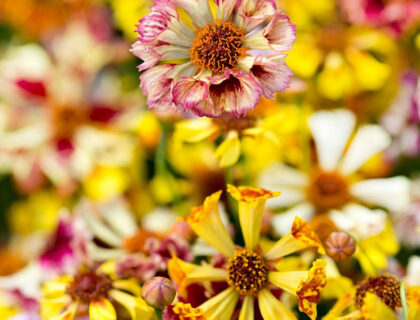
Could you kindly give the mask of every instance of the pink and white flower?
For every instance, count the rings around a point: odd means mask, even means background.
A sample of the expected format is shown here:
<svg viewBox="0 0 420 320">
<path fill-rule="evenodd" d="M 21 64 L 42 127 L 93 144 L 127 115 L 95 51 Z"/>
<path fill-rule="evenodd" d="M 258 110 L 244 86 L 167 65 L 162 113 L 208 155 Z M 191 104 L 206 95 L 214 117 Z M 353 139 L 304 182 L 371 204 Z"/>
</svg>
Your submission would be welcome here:
<svg viewBox="0 0 420 320">
<path fill-rule="evenodd" d="M 140 77 L 142 90 L 148 97 L 148 104 L 151 109 L 161 110 L 176 109 L 179 105 L 183 111 L 190 111 L 200 116 L 216 117 L 224 113 L 230 113 L 237 116 L 246 115 L 247 111 L 254 108 L 262 95 L 268 98 L 273 98 L 273 94 L 288 88 L 292 73 L 285 62 L 285 51 L 290 49 L 295 39 L 295 27 L 286 15 L 277 9 L 274 1 L 254 0 L 172 0 L 155 0 L 150 13 L 141 19 L 137 28 L 137 42 L 133 44 L 131 52 L 144 61 L 137 68 L 143 72 Z M 183 9 L 192 21 L 192 23 L 182 20 L 178 13 L 177 8 Z"/>
</svg>

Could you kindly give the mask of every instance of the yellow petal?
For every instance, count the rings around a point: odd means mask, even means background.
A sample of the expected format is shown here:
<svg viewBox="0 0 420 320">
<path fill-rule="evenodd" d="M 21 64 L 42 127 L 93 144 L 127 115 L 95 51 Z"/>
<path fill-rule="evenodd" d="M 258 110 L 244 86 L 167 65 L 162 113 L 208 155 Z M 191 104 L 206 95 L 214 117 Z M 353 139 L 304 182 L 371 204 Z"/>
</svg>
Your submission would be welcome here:
<svg viewBox="0 0 420 320">
<path fill-rule="evenodd" d="M 230 131 L 225 139 L 216 150 L 215 155 L 219 160 L 221 167 L 228 167 L 234 165 L 238 160 L 240 156 L 240 142 L 237 131 Z"/>
<path fill-rule="evenodd" d="M 190 143 L 195 143 L 203 140 L 210 137 L 215 134 L 216 134 L 219 129 L 213 122 L 211 119 L 205 118 L 199 118 L 197 119 L 191 119 L 178 122 L 175 126 L 174 139 Z"/>
<path fill-rule="evenodd" d="M 206 317 L 206 320 L 230 320 L 239 298 L 239 294 L 232 288 L 228 288 L 217 295 L 211 298 L 199 307 L 204 313 Z"/>
<path fill-rule="evenodd" d="M 268 289 L 262 289 L 258 294 L 258 302 L 261 313 L 264 320 L 276 320 L 280 319 L 285 320 L 296 320 L 295 316 L 293 315 L 291 311 L 284 306 L 278 299 L 276 299 Z"/>
<path fill-rule="evenodd" d="M 299 310 L 305 313 L 313 320 L 317 318 L 317 312 L 316 305 L 320 297 L 322 289 L 326 286 L 326 270 L 325 272 L 326 261 L 319 259 L 314 261 L 313 265 L 309 271 L 306 279 L 303 279 L 299 285 L 297 292 L 297 299 Z"/>
<path fill-rule="evenodd" d="M 351 306 L 354 306 L 355 303 L 353 294 L 348 292 L 348 293 L 343 294 L 330 310 L 327 315 L 323 317 L 323 320 L 335 320 L 339 319 L 342 315 L 343 312 Z M 354 319 L 349 317 L 348 319 Z"/>
<path fill-rule="evenodd" d="M 190 303 L 186 304 L 181 302 L 178 302 L 174 307 L 172 311 L 177 315 L 178 315 L 180 320 L 190 320 L 188 319 L 195 320 L 206 320 L 206 319 L 203 312 L 200 308 L 193 308 Z"/>
<path fill-rule="evenodd" d="M 141 298 L 132 296 L 122 291 L 113 289 L 109 291 L 109 296 L 120 304 L 128 311 L 130 315 L 132 320 L 149 320 L 154 319 L 155 315 L 154 309 L 147 305 L 145 301 Z"/>
<path fill-rule="evenodd" d="M 385 319 L 390 320 L 394 320 L 398 319 L 395 313 L 386 305 L 382 301 L 379 297 L 372 293 L 367 292 L 362 305 L 361 310 L 361 315 L 364 320 L 383 320 Z"/>
<path fill-rule="evenodd" d="M 406 298 L 408 306 L 408 320 L 415 320 L 420 319 L 420 286 L 411 286 L 413 287 L 409 287 L 406 294 Z"/>
<path fill-rule="evenodd" d="M 313 76 L 322 60 L 323 56 L 322 52 L 318 49 L 314 40 L 311 36 L 303 35 L 303 38 L 298 37 L 287 59 L 288 64 L 294 73 L 299 77 L 308 78 Z"/>
<path fill-rule="evenodd" d="M 53 320 L 72 320 L 75 318 L 76 312 L 78 308 L 78 304 L 77 303 L 73 303 L 68 307 L 66 311 L 61 314 L 57 316 L 49 317 L 48 318 L 44 317 L 44 319 Z"/>
<path fill-rule="evenodd" d="M 291 233 L 290 233 L 279 240 L 269 251 L 265 253 L 265 257 L 269 260 L 275 260 L 279 258 L 294 252 L 310 247 L 317 247 L 320 254 L 325 254 L 325 251 L 323 247 L 321 242 L 316 234 L 312 229 L 309 224 L 299 217 L 295 217 Z"/>
<path fill-rule="evenodd" d="M 115 320 L 117 319 L 116 314 L 116 312 L 111 302 L 105 298 L 100 298 L 100 299 L 93 301 L 89 304 L 89 314 L 90 320 Z"/>
<path fill-rule="evenodd" d="M 41 299 L 40 302 L 41 315 L 43 319 L 49 319 L 54 317 L 60 314 L 61 311 L 71 302 L 71 298 L 69 296 L 65 295 L 60 297 L 51 299 L 45 298 Z"/>
<path fill-rule="evenodd" d="M 228 185 L 227 191 L 230 193 L 233 198 L 239 202 L 239 215 L 240 223 L 246 246 L 249 249 L 254 249 L 259 242 L 261 230 L 261 221 L 266 200 L 281 194 L 278 192 L 271 192 L 263 189 L 247 187 L 236 187 L 232 185 Z"/>
<path fill-rule="evenodd" d="M 232 257 L 234 253 L 234 245 L 221 219 L 218 207 L 218 202 L 221 194 L 221 190 L 211 195 L 206 198 L 203 205 L 197 208 L 194 208 L 191 213 L 186 219 L 189 224 L 196 234 L 227 257 Z"/>
<path fill-rule="evenodd" d="M 298 288 L 300 283 L 303 278 L 308 276 L 308 271 L 293 271 L 291 272 L 269 272 L 268 277 L 269 282 L 290 293 L 296 295 Z"/>
<path fill-rule="evenodd" d="M 117 280 L 113 281 L 113 286 L 114 288 L 129 292 L 130 293 L 136 296 L 141 296 L 141 288 L 139 284 L 135 281 L 131 280 Z"/>
<path fill-rule="evenodd" d="M 186 287 L 193 283 L 207 281 L 223 281 L 227 279 L 227 271 L 223 269 L 218 268 L 214 268 L 208 265 L 198 265 L 183 261 L 175 256 L 168 262 L 168 272 L 171 278 L 178 288 L 177 289 L 180 295 L 184 297 L 186 296 Z"/>
<path fill-rule="evenodd" d="M 254 320 L 254 297 L 249 295 L 247 295 L 244 300 L 240 311 L 239 320 Z"/>
</svg>

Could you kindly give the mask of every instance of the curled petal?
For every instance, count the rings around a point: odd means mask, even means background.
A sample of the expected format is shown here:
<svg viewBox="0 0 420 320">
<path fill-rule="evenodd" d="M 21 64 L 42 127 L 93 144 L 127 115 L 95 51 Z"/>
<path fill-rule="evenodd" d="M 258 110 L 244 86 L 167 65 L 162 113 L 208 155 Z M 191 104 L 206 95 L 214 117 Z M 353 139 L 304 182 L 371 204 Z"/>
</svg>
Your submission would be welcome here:
<svg viewBox="0 0 420 320">
<path fill-rule="evenodd" d="M 228 134 L 226 138 L 220 145 L 216 150 L 215 157 L 219 159 L 219 166 L 225 168 L 234 165 L 239 160 L 241 148 L 240 145 L 240 140 L 237 132 L 232 130 Z"/>
<path fill-rule="evenodd" d="M 250 31 L 254 29 L 267 19 L 275 14 L 276 10 L 276 6 L 275 1 L 271 0 L 245 0 L 247 1 L 242 1 L 240 6 L 238 10 L 239 12 L 239 16 L 242 17 L 244 26 L 243 27 L 245 30 Z"/>
<path fill-rule="evenodd" d="M 143 71 L 152 67 L 156 65 L 156 63 L 160 60 L 161 56 L 162 55 L 158 54 L 155 50 L 153 50 L 156 45 L 150 44 L 145 44 L 138 41 L 132 45 L 132 49 L 130 51 L 136 56 L 143 60 L 143 64 L 142 62 L 138 67 L 139 71 Z"/>
<path fill-rule="evenodd" d="M 250 71 L 258 81 L 262 87 L 264 96 L 268 98 L 273 98 L 274 93 L 283 91 L 289 87 L 290 79 L 292 75 L 291 71 L 284 60 L 284 56 L 281 55 L 274 58 L 269 59 L 261 56 L 256 59 L 254 64 L 250 70 Z"/>
<path fill-rule="evenodd" d="M 314 262 L 312 267 L 309 271 L 307 279 L 302 280 L 298 287 L 298 291 L 296 292 L 299 310 L 306 313 L 312 320 L 316 319 L 317 314 L 316 304 L 318 303 L 322 289 L 326 286 L 326 270 L 325 272 L 326 261 L 319 259 Z"/>
<path fill-rule="evenodd" d="M 290 50 L 295 40 L 296 36 L 296 26 L 290 22 L 289 17 L 282 13 L 277 13 L 272 20 L 263 31 L 263 35 L 267 40 L 270 47 L 275 51 L 282 52 Z"/>
<path fill-rule="evenodd" d="M 175 67 L 172 65 L 166 64 L 153 67 L 142 74 L 140 78 L 141 82 L 141 87 L 144 93 L 144 94 L 148 96 L 148 100 L 147 101 L 150 109 L 154 109 L 163 110 L 170 108 L 175 108 L 173 101 L 172 89 L 173 79 L 168 76 L 168 72 L 172 70 Z"/>
<path fill-rule="evenodd" d="M 137 39 L 143 43 L 147 43 L 154 40 L 162 33 L 168 28 L 168 20 L 167 15 L 166 17 L 164 13 L 157 11 L 150 13 L 144 17 L 139 21 L 139 25 L 137 25 L 137 29 L 136 31 L 139 35 Z"/>
<path fill-rule="evenodd" d="M 188 111 L 196 107 L 199 103 L 207 98 L 209 94 L 208 84 L 206 82 L 186 77 L 176 83 L 174 87 L 172 92 L 175 104 L 182 106 L 184 111 Z"/>
</svg>

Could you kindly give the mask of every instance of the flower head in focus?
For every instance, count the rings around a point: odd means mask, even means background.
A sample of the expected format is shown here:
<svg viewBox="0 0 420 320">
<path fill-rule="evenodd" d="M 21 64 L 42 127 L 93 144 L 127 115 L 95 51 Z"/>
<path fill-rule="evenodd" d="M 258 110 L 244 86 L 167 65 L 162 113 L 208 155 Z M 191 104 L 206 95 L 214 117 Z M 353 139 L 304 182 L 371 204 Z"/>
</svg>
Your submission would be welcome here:
<svg viewBox="0 0 420 320">
<path fill-rule="evenodd" d="M 153 109 L 175 109 L 179 106 L 185 111 L 191 111 L 200 116 L 218 117 L 225 112 L 237 116 L 244 115 L 257 104 L 261 96 L 272 98 L 275 92 L 283 91 L 289 84 L 291 73 L 284 60 L 285 56 L 284 52 L 290 49 L 295 39 L 295 28 L 286 15 L 278 10 L 274 1 L 251 0 L 242 1 L 232 0 L 156 0 L 151 8 L 151 12 L 141 19 L 137 29 L 138 38 L 130 51 L 144 61 L 138 67 L 140 71 L 145 71 L 140 77 L 142 90 L 148 97 L 149 107 Z"/>
<path fill-rule="evenodd" d="M 276 243 L 269 250 L 262 250 L 259 245 L 260 239 L 260 229 L 265 201 L 279 194 L 261 189 L 228 185 L 228 191 L 234 199 L 238 201 L 239 209 L 239 220 L 245 243 L 244 248 L 235 246 L 222 222 L 218 209 L 218 201 L 222 191 L 216 192 L 207 198 L 202 206 L 194 209 L 186 219 L 196 234 L 224 255 L 228 261 L 224 268 L 217 268 L 206 264 L 197 265 L 183 261 L 175 256 L 169 263 L 169 273 L 176 286 L 181 297 L 186 293 L 186 287 L 194 283 L 209 281 L 227 281 L 228 288 L 206 301 L 198 307 L 201 319 L 214 320 L 230 320 L 238 302 L 243 300 L 239 319 L 254 319 L 254 300 L 258 301 L 259 309 L 264 320 L 285 319 L 296 319 L 291 311 L 272 294 L 271 288 L 280 288 L 297 297 L 299 309 L 304 312 L 312 319 L 316 319 L 316 305 L 321 291 L 326 284 L 325 261 L 317 259 L 309 271 L 293 271 L 289 272 L 277 271 L 274 266 L 280 258 L 300 250 L 311 247 L 317 247 L 319 252 L 325 252 L 318 238 L 306 222 L 299 218 L 294 221 L 291 232 Z"/>
</svg>

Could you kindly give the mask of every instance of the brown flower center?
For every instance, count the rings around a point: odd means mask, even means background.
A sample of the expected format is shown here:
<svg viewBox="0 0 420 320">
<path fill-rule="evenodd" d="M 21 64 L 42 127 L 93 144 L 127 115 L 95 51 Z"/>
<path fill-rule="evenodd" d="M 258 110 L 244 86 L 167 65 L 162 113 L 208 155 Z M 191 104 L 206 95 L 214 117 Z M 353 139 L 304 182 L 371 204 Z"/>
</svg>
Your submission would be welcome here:
<svg viewBox="0 0 420 320">
<path fill-rule="evenodd" d="M 232 22 L 224 22 L 216 21 L 206 25 L 203 29 L 199 30 L 191 48 L 191 60 L 196 67 L 201 70 L 209 70 L 216 74 L 222 74 L 228 69 L 234 69 L 239 59 L 246 54 L 246 48 L 242 47 L 242 45 L 244 34 L 243 30 L 236 28 Z"/>
<path fill-rule="evenodd" d="M 112 287 L 112 281 L 107 275 L 98 273 L 94 271 L 88 271 L 90 272 L 79 273 L 70 284 L 66 292 L 71 296 L 74 301 L 80 301 L 84 303 L 88 303 L 99 298 L 107 296 L 108 292 Z"/>
<path fill-rule="evenodd" d="M 257 121 L 255 117 L 248 115 L 245 117 L 239 117 L 239 118 L 230 114 L 223 114 L 219 117 L 212 120 L 219 126 L 220 130 L 224 132 L 228 132 L 232 130 L 237 131 L 239 135 L 240 133 L 241 135 L 242 131 L 255 126 Z"/>
<path fill-rule="evenodd" d="M 336 208 L 340 208 L 350 200 L 350 194 L 347 180 L 337 172 L 331 172 L 317 171 L 312 175 L 309 187 L 307 193 L 308 200 L 315 206 L 320 213 Z"/>
<path fill-rule="evenodd" d="M 268 266 L 265 259 L 258 253 L 252 250 L 246 249 L 240 249 L 236 251 L 234 256 L 229 260 L 228 269 L 228 284 L 236 290 L 241 295 L 256 295 L 259 291 L 265 287 L 267 282 Z"/>
<path fill-rule="evenodd" d="M 400 291 L 400 287 L 401 285 L 399 280 L 393 276 L 389 275 L 379 275 L 381 276 L 371 277 L 361 282 L 358 287 L 356 291 L 356 303 L 357 307 L 361 308 L 365 297 L 367 292 L 373 293 L 379 297 L 385 304 L 394 310 L 402 306 L 401 302 Z"/>
</svg>

